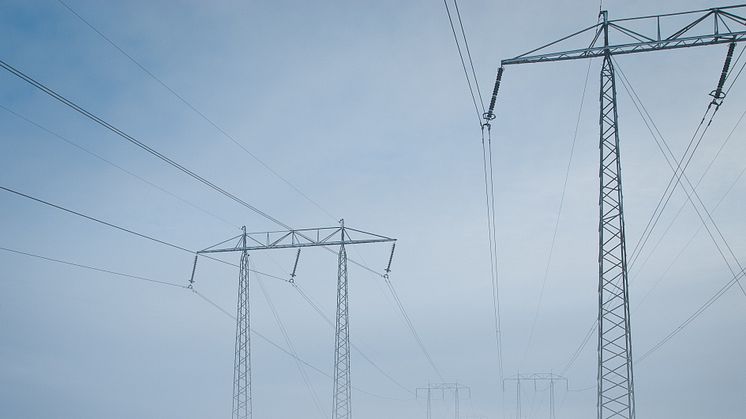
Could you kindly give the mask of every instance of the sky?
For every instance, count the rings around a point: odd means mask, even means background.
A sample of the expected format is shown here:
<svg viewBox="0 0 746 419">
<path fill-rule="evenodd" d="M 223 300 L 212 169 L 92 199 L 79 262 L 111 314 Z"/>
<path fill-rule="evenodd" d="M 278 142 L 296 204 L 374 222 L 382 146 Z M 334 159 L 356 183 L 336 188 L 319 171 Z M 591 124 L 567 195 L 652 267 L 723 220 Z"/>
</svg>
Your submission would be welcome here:
<svg viewBox="0 0 746 419">
<path fill-rule="evenodd" d="M 70 7 L 123 50 L 116 49 L 56 0 L 2 1 L 0 58 L 167 156 L 294 228 L 332 226 L 343 217 L 347 226 L 398 238 L 390 279 L 442 379 L 420 349 L 380 276 L 350 265 L 350 341 L 366 355 L 352 354 L 353 414 L 360 419 L 425 417 L 425 401 L 416 389 L 444 380 L 470 387 L 460 402 L 462 418 L 515 418 L 516 388 L 500 382 L 494 332 L 489 248 L 480 131 L 442 1 L 110 1 L 64 0 Z M 21 255 L 13 250 L 182 285 L 190 278 L 193 256 L 0 190 L 0 405 L 7 418 L 217 418 L 230 416 L 235 321 L 191 291 Z M 569 369 L 565 368 L 598 314 L 598 60 L 507 67 L 492 128 L 504 376 L 561 371 L 569 383 L 556 389 L 558 419 L 595 416 L 596 341 L 595 334 Z M 279 226 L 216 193 L 4 71 L 0 75 L 0 185 L 190 249 L 201 250 L 241 232 L 275 230 Z M 634 367 L 637 418 L 740 418 L 746 406 L 744 294 L 734 286 L 680 333 Z M 730 271 L 679 187 L 638 262 L 630 268 L 631 330 L 636 360 L 690 316 L 730 279 Z M 472 0 L 459 3 L 482 95 L 488 97 L 500 61 L 596 23 L 599 2 L 582 0 L 519 2 Z M 617 62 L 677 157 L 683 154 L 720 76 L 726 45 L 618 57 Z M 686 172 L 696 181 L 718 155 L 697 190 L 736 257 L 744 256 L 744 127 L 738 123 L 746 109 L 746 92 L 739 81 L 727 96 Z M 330 417 L 332 380 L 306 366 L 307 385 L 294 359 L 256 336 L 252 341 L 254 418 Z M 637 243 L 672 173 L 626 91 L 618 84 L 620 140 L 628 247 Z M 334 331 L 288 282 L 252 275 L 252 328 L 287 349 L 262 287 L 278 312 L 300 358 L 324 372 L 333 372 Z M 321 249 L 307 249 L 300 258 L 296 283 L 329 318 L 335 316 L 336 256 Z M 238 269 L 201 259 L 194 288 L 228 313 L 235 310 Z M 712 7 L 707 0 L 664 1 L 604 1 L 611 19 Z M 251 254 L 255 269 L 288 279 L 295 255 L 293 250 Z M 548 417 L 550 396 L 546 384 L 522 387 L 523 417 Z M 382 272 L 391 251 L 386 244 L 350 248 L 350 257 Z M 453 417 L 453 395 L 433 401 L 433 418 Z M 240 148 L 174 93 L 235 139 Z M 567 189 L 558 212 L 567 169 Z M 555 249 L 549 257 L 556 220 Z"/>
</svg>

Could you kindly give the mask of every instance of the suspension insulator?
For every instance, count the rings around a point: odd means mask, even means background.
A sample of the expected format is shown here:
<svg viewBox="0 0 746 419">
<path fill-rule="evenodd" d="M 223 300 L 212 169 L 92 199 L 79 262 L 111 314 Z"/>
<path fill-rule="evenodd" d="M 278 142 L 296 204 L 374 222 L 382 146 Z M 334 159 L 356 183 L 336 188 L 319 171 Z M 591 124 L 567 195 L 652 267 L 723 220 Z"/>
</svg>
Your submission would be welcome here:
<svg viewBox="0 0 746 419">
<path fill-rule="evenodd" d="M 719 105 L 720 101 L 725 97 L 725 93 L 723 91 L 724 84 L 727 78 L 729 71 L 736 43 L 730 43 L 724 64 L 718 84 L 716 89 L 709 94 L 713 97 L 713 104 Z"/>
<path fill-rule="evenodd" d="M 504 68 L 502 65 L 498 70 L 496 80 L 493 91 L 489 108 L 488 112 L 483 114 L 483 118 L 488 121 L 495 119 L 495 116 L 493 112 L 496 102 L 496 100 L 499 89 Z"/>
</svg>

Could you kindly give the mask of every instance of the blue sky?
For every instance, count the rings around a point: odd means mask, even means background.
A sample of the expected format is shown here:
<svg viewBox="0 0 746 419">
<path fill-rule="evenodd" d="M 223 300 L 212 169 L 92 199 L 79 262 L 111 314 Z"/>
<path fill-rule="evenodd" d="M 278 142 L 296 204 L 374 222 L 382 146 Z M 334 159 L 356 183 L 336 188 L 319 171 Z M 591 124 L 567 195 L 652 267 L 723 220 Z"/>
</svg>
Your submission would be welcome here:
<svg viewBox="0 0 746 419">
<path fill-rule="evenodd" d="M 2 59 L 212 181 L 294 227 L 331 225 L 344 216 L 347 225 L 398 238 L 392 278 L 422 339 L 445 378 L 471 386 L 471 399 L 462 401 L 462 413 L 475 417 L 513 417 L 514 392 L 500 390 L 493 333 L 489 261 L 479 133 L 443 5 L 437 1 L 318 2 L 276 1 L 103 2 L 67 0 L 68 4 L 248 149 L 322 207 L 322 211 L 259 164 L 54 0 L 4 1 L 1 17 Z M 0 255 L 0 404 L 6 418 L 189 418 L 226 417 L 230 414 L 234 324 L 227 316 L 187 291 L 50 263 L 3 251 Z M 593 61 L 555 247 L 532 344 L 527 341 L 538 300 L 588 63 L 574 62 L 507 68 L 493 125 L 498 239 L 506 374 L 561 371 L 597 315 L 598 62 Z M 276 228 L 272 223 L 223 198 L 6 73 L 0 74 L 0 104 L 148 181 L 142 181 L 1 109 L 0 184 L 192 249 L 201 249 L 236 234 L 242 224 L 254 232 Z M 636 368 L 637 417 L 737 418 L 745 406 L 743 296 L 734 287 L 687 329 Z M 4 193 L 0 194 L 0 246 L 171 282 L 186 283 L 193 257 Z M 685 247 L 700 222 L 687 206 L 643 266 L 632 270 L 631 301 L 634 352 L 641 355 L 694 311 L 728 279 L 728 270 L 703 230 Z M 719 77 L 726 46 L 622 57 L 618 60 L 677 156 L 682 154 Z M 500 59 L 512 56 L 596 22 L 597 1 L 524 2 L 460 2 L 483 95 L 488 94 Z M 410 390 L 438 380 L 403 323 L 381 280 L 362 269 L 350 268 L 352 341 L 383 369 Z M 628 237 L 636 243 L 671 173 L 627 95 L 620 90 L 619 108 Z M 325 412 L 317 412 L 293 360 L 260 340 L 253 341 L 255 418 L 328 417 L 332 384 L 325 376 L 308 371 Z M 739 82 L 727 97 L 687 174 L 698 179 L 731 130 L 735 132 L 698 190 L 711 210 L 743 169 L 743 128 L 737 125 L 746 101 Z M 264 282 L 303 360 L 331 372 L 334 332 L 287 283 L 265 278 Z M 424 414 L 424 402 L 398 387 L 358 355 L 353 355 L 353 385 L 378 396 L 353 392 L 356 418 L 409 418 Z M 593 417 L 595 410 L 595 342 L 593 338 L 567 374 L 571 391 L 559 393 L 558 418 Z M 302 254 L 298 282 L 330 317 L 334 313 L 336 259 L 319 249 Z M 743 214 L 746 181 L 739 180 L 713 215 L 737 256 L 744 255 Z M 198 289 L 230 312 L 234 310 L 237 271 L 206 262 L 198 267 Z M 687 0 L 678 2 L 606 1 L 612 18 L 710 7 L 712 2 Z M 252 297 L 254 327 L 275 341 L 283 339 L 257 286 Z M 256 269 L 287 277 L 295 253 L 255 254 Z M 524 414 L 542 415 L 548 408 L 548 392 L 541 387 L 524 389 Z M 385 245 L 356 248 L 350 255 L 382 270 L 389 253 Z M 677 191 L 660 224 L 666 227 L 686 198 Z M 434 418 L 450 417 L 450 403 L 438 401 Z"/>
</svg>

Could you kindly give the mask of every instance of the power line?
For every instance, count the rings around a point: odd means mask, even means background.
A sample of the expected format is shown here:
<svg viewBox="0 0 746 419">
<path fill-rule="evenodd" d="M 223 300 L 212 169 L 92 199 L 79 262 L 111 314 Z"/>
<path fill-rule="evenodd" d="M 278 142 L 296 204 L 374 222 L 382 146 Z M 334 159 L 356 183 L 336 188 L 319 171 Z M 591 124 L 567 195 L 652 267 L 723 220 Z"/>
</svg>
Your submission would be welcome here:
<svg viewBox="0 0 746 419">
<path fill-rule="evenodd" d="M 467 67 L 467 66 L 456 31 L 451 13 L 447 0 L 444 0 L 444 5 L 446 10 L 453 36 L 455 41 L 462 66 L 466 79 L 468 87 L 475 110 L 480 125 L 481 127 L 482 121 L 481 115 L 479 108 Z M 471 64 L 471 57 L 469 52 L 469 59 Z M 484 104 L 482 103 L 482 109 L 484 112 Z M 480 102 L 481 100 L 481 93 L 480 95 Z M 460 13 L 459 18 L 460 20 Z M 476 84 L 476 77 L 475 82 Z"/>
<path fill-rule="evenodd" d="M 178 288 L 185 289 L 190 289 L 183 285 L 171 282 L 163 281 L 141 276 L 129 274 L 108 269 L 65 260 L 5 247 L 0 247 L 0 251 L 21 255 L 50 262 L 66 265 L 116 276 L 126 278 Z M 255 330 L 251 329 L 252 333 L 272 346 L 290 356 L 322 375 L 330 379 L 334 378 L 329 374 L 291 353 L 275 342 Z M 191 289 L 192 292 L 204 301 L 234 320 L 236 319 L 231 313 L 221 307 L 196 289 Z M 353 386 L 356 391 L 381 399 L 396 400 L 403 400 L 380 395 L 360 389 Z M 251 271 L 266 276 L 267 274 L 254 270 Z"/>
<path fill-rule="evenodd" d="M 327 416 L 322 407 L 318 397 L 303 366 L 303 364 L 297 361 L 299 358 L 292 340 L 275 306 L 260 277 L 257 277 L 257 282 L 264 297 L 272 313 L 276 323 L 285 341 L 288 348 L 295 356 L 297 366 L 300 374 L 316 408 L 320 416 L 323 418 Z"/>
<path fill-rule="evenodd" d="M 569 157 L 565 172 L 561 195 L 554 226 L 549 252 L 545 268 L 537 304 L 530 330 L 529 337 L 522 364 L 525 360 L 531 347 L 542 303 L 546 285 L 548 278 L 553 255 L 556 243 L 556 240 L 565 199 L 570 172 L 572 162 L 582 114 L 583 107 L 587 90 L 591 66 L 593 60 L 589 60 L 582 93 L 581 99 L 570 149 Z"/>
<path fill-rule="evenodd" d="M 0 189 L 16 195 L 59 210 L 85 219 L 132 235 L 152 241 L 156 243 L 189 253 L 195 253 L 190 250 L 178 245 L 144 234 L 135 231 L 124 227 L 119 226 L 103 220 L 61 206 L 39 198 L 34 197 L 16 190 L 4 186 L 0 186 Z"/>
<path fill-rule="evenodd" d="M 635 363 L 640 363 L 657 351 L 679 333 L 706 311 L 711 305 L 722 297 L 733 285 L 738 284 L 740 279 L 746 275 L 746 270 L 742 270 L 736 275 L 735 275 L 725 284 L 711 297 L 691 315 L 683 322 L 646 352 L 637 359 Z"/>
<path fill-rule="evenodd" d="M 563 368 L 560 375 L 565 375 L 567 371 L 573 367 L 576 361 L 589 341 L 591 337 L 596 330 L 598 324 L 598 320 L 596 320 L 587 332 L 578 348 L 575 351 Z"/>
<path fill-rule="evenodd" d="M 458 4 L 458 0 L 453 0 L 457 16 L 458 21 L 466 50 L 469 63 L 476 90 L 479 98 L 479 102 L 481 105 L 483 113 L 485 112 L 484 101 L 481 94 L 481 89 L 478 82 L 478 78 L 476 74 L 474 65 L 467 37 L 465 31 Z"/>
<path fill-rule="evenodd" d="M 740 262 L 732 251 L 730 246 L 696 191 L 696 186 L 692 185 L 685 173 L 686 170 L 719 108 L 720 104 L 714 102 L 709 105 L 697 129 L 681 159 L 674 168 L 663 147 L 664 146 L 675 161 L 670 148 L 661 134 L 644 105 L 619 65 L 616 63 L 622 77 L 621 81 L 631 98 L 647 127 L 674 173 L 663 194 L 640 239 L 633 250 L 631 264 L 635 263 L 652 234 L 653 230 L 659 221 L 678 184 L 684 179 L 684 190 L 687 198 L 691 203 L 700 219 L 705 226 L 719 252 L 734 275 L 736 271 L 733 270 L 696 204 L 691 197 L 692 193 L 698 201 L 723 242 L 738 266 L 741 268 Z M 709 122 L 704 127 L 690 154 L 689 151 L 713 104 L 715 104 L 714 110 L 710 116 Z M 649 124 L 639 107 L 641 106 L 650 121 Z M 659 132 L 657 137 L 651 128 L 650 124 Z M 663 143 L 662 147 L 658 140 L 658 136 Z M 692 192 L 685 189 L 688 185 Z M 733 83 L 738 79 L 737 75 Z M 681 167 L 685 159 L 686 163 Z"/>
<path fill-rule="evenodd" d="M 31 77 L 10 65 L 4 61 L 0 59 L 0 66 L 9 72 L 67 106 L 117 135 L 177 169 L 228 198 L 272 222 L 285 228 L 291 231 L 291 227 L 272 216 L 201 176 L 118 128 L 68 99 Z"/>
<path fill-rule="evenodd" d="M 736 123 L 711 160 L 702 174 L 694 185 L 694 189 L 698 187 L 707 175 L 718 157 L 719 157 L 738 127 L 746 116 L 746 111 L 743 111 Z M 674 258 L 662 275 L 651 288 L 642 298 L 638 305 L 642 305 L 649 295 L 681 256 L 691 243 L 703 226 L 701 224 L 698 229 Z M 588 342 L 590 337 L 597 326 L 597 319 L 592 325 L 580 345 L 573 354 L 563 369 L 561 374 L 564 375 L 569 369 L 573 367 L 576 360 Z M 734 180 L 726 191 L 721 197 L 713 208 L 713 212 L 715 211 L 734 188 L 737 183 L 746 172 L 745 167 Z M 676 215 L 662 235 L 648 257 L 643 263 L 643 266 L 651 256 L 653 251 L 658 248 L 658 246 L 678 216 L 686 206 L 686 201 L 680 207 Z M 633 95 L 639 98 L 636 93 L 633 86 L 630 83 L 629 87 Z M 637 102 L 633 100 L 633 104 L 637 106 Z M 647 122 L 644 117 L 642 121 Z M 644 106 L 641 101 L 640 105 Z M 642 110 L 647 113 L 646 109 Z M 651 123 L 654 123 L 651 118 Z"/>
<path fill-rule="evenodd" d="M 333 381 L 332 375 L 307 362 L 305 360 L 294 355 L 289 351 L 257 331 L 253 329 L 250 329 L 252 333 L 264 341 L 287 355 L 296 359 L 303 364 L 323 376 Z M 195 295 L 228 317 L 235 321 L 236 320 L 235 316 L 207 297 L 196 289 L 192 289 Z M 359 392 L 376 398 L 390 400 L 405 401 L 405 400 L 381 395 L 364 390 L 354 386 L 351 387 L 353 389 Z"/>
<path fill-rule="evenodd" d="M 26 252 L 5 247 L 0 247 L 0 250 L 10 253 L 21 255 L 46 261 L 94 271 L 114 275 L 120 277 L 126 278 L 164 285 L 174 287 L 187 289 L 187 287 L 183 285 L 171 282 L 163 281 L 141 276 L 129 274 L 112 270 L 79 263 L 64 260 L 34 253 Z"/>
<path fill-rule="evenodd" d="M 680 250 L 666 269 L 648 291 L 640 300 L 638 306 L 643 304 L 647 298 L 658 285 L 661 282 L 683 254 L 685 250 L 689 247 L 703 227 L 700 225 L 683 247 Z M 713 208 L 713 213 L 717 210 L 722 203 L 746 172 L 746 167 L 744 167 L 725 192 L 721 197 Z M 685 206 L 685 204 L 680 207 L 679 214 Z"/>
<path fill-rule="evenodd" d="M 196 255 L 196 251 L 191 250 L 179 245 L 145 234 L 112 223 L 50 202 L 0 185 L 0 190 L 2 190 L 53 208 L 85 219 L 150 241 L 184 252 L 194 255 Z M 239 265 L 222 260 L 218 258 L 203 254 L 201 256 L 220 263 L 236 267 Z M 289 280 L 277 276 L 250 269 L 250 271 L 272 278 L 286 282 Z"/>
<path fill-rule="evenodd" d="M 19 70 L 0 60 L 0 66 L 45 93 L 100 125 L 172 166 L 237 203 L 245 207 L 259 215 L 289 230 L 293 230 L 293 228 L 259 209 L 199 175 L 140 141 L 57 93 Z M 370 268 L 350 259 L 350 262 L 372 272 L 376 272 Z"/>
<path fill-rule="evenodd" d="M 294 184 L 280 174 L 221 127 L 180 94 L 153 73 L 131 55 L 122 48 L 109 37 L 83 17 L 63 0 L 58 0 L 59 3 L 92 30 L 155 81 L 168 91 L 175 97 L 223 135 L 226 138 L 237 146 L 267 170 L 274 176 L 289 186 L 301 196 L 329 217 L 336 221 L 339 217 L 335 217 L 318 203 L 307 195 Z"/>
<path fill-rule="evenodd" d="M 430 354 L 426 348 L 422 340 L 417 332 L 398 295 L 392 283 L 389 278 L 385 278 L 385 282 L 400 312 L 403 317 L 410 332 L 415 339 L 418 346 L 425 356 L 427 361 L 440 380 L 445 381 L 440 371 L 434 362 Z"/>
<path fill-rule="evenodd" d="M 385 377 L 394 384 L 405 391 L 413 395 L 415 394 L 412 390 L 400 383 L 365 354 L 358 346 L 351 342 L 351 345 L 358 353 L 362 357 Z M 334 327 L 334 324 L 318 305 L 309 297 L 297 283 L 293 283 L 294 287 L 301 296 L 312 308 L 315 311 L 321 316 L 324 321 L 332 327 Z"/>
<path fill-rule="evenodd" d="M 482 134 L 482 147 L 483 169 L 485 185 L 485 193 L 487 212 L 487 222 L 489 246 L 490 258 L 490 272 L 491 282 L 493 317 L 496 343 L 498 355 L 498 370 L 500 383 L 504 377 L 503 362 L 502 337 L 498 280 L 498 272 L 497 249 L 494 209 L 494 179 L 492 167 L 491 135 L 488 135 L 488 147 L 485 146 L 484 131 L 483 125 Z M 491 130 L 490 125 L 486 124 L 488 132 Z"/>
<path fill-rule="evenodd" d="M 101 161 L 119 170 L 164 193 L 203 213 L 232 227 L 239 228 L 239 227 L 223 218 L 189 201 L 166 189 L 134 173 L 77 143 L 56 132 L 53 131 L 33 120 L 10 109 L 0 104 L 0 108 L 20 119 L 34 126 L 52 136 L 76 148 Z"/>
<path fill-rule="evenodd" d="M 683 177 L 684 183 L 682 187 L 685 193 L 687 198 L 694 208 L 700 220 L 705 227 L 716 248 L 730 270 L 732 275 L 737 275 L 720 246 L 714 234 L 707 223 L 700 210 L 692 198 L 694 196 L 714 228 L 716 232 L 740 270 L 744 270 L 742 266 L 722 232 L 714 220 L 710 212 L 700 197 L 696 190 L 696 186 L 692 184 L 688 177 L 684 172 L 686 165 L 678 176 L 677 183 L 679 183 Z M 660 150 L 663 153 L 667 163 L 674 171 L 674 176 L 677 176 L 677 169 L 674 169 L 671 159 L 675 160 L 673 153 L 647 110 L 644 106 L 620 67 L 618 68 L 622 77 L 621 81 L 625 89 L 635 103 L 636 110 L 637 109 Z M 671 192 L 660 211 L 656 220 L 651 227 L 650 232 L 643 243 L 643 247 L 649 238 L 662 213 L 663 209 L 670 199 L 673 193 L 673 188 Z M 641 253 L 642 249 L 641 249 L 631 263 L 635 263 Z M 746 297 L 746 292 L 739 281 L 739 287 Z M 688 165 L 694 153 L 693 151 L 686 164 Z M 656 136 L 651 127 L 651 123 L 658 135 Z M 712 115 L 710 122 L 711 123 L 717 108 L 716 108 Z M 645 112 L 645 116 L 640 109 L 640 106 Z M 645 118 L 646 114 L 650 124 Z M 692 191 L 687 190 L 687 186 Z"/>
<path fill-rule="evenodd" d="M 637 94 L 634 88 L 631 84 L 622 70 L 617 63 L 617 67 L 622 75 L 622 83 L 629 96 L 633 99 L 633 103 L 641 116 L 651 134 L 657 143 L 659 137 L 671 152 L 661 134 L 652 118 Z M 710 162 L 705 170 L 693 187 L 684 173 L 682 171 L 682 175 L 685 179 L 694 193 L 696 194 L 696 189 L 700 184 L 704 178 L 708 173 L 714 163 L 723 150 L 725 146 L 728 142 L 732 136 L 738 126 L 746 115 L 746 110 L 741 115 L 733 129 L 730 132 L 720 147 L 718 151 Z M 587 343 L 590 336 L 597 325 L 597 320 L 591 327 L 588 333 L 579 347 L 570 359 L 563 370 L 563 374 L 570 368 L 571 368 L 578 356 Z M 664 236 L 669 230 L 671 226 L 686 205 L 686 203 L 683 203 L 676 215 L 669 226 L 664 232 L 662 236 L 659 239 L 653 250 L 657 249 L 658 245 L 662 241 Z M 715 210 L 730 192 L 733 188 L 744 172 L 742 171 L 726 192 L 720 199 L 715 207 Z M 682 249 L 671 264 L 666 270 L 666 273 L 670 269 L 683 252 L 688 246 L 699 231 L 699 228 L 694 236 L 687 243 Z M 729 90 L 737 80 L 740 75 L 743 68 L 743 66 L 731 83 Z M 741 288 L 740 280 L 739 282 L 738 277 L 734 272 L 734 279 L 738 284 Z M 666 342 L 672 338 L 679 331 L 676 331 L 673 335 L 664 339 Z M 741 59 L 741 54 L 743 54 L 743 49 L 737 58 L 736 62 Z M 691 200 L 691 197 L 687 194 L 689 200 L 692 205 L 695 203 Z M 653 127 L 658 133 L 657 137 L 653 131 Z M 709 229 L 702 219 L 704 227 Z M 714 240 L 711 231 L 709 236 Z M 664 158 L 665 156 L 668 162 L 668 156 L 664 153 Z M 712 218 L 708 210 L 708 215 L 711 220 Z M 718 248 L 719 252 L 720 250 L 718 245 L 716 241 L 715 244 Z M 660 144 L 658 145 L 662 152 L 663 150 Z M 647 296 L 647 294 L 643 297 L 643 302 Z M 631 264 L 635 264 L 633 263 L 637 260 L 635 258 Z M 721 256 L 725 257 L 721 250 Z M 687 325 L 692 321 L 689 321 L 685 324 Z M 652 253 L 652 252 L 648 256 L 648 260 Z M 648 293 L 648 294 L 652 291 L 652 287 Z M 643 263 L 647 262 L 647 258 Z M 731 72 L 727 75 L 730 76 Z M 649 118 L 650 122 L 647 122 Z M 641 251 L 638 252 L 638 256 Z M 650 356 L 648 354 L 644 356 Z M 703 117 L 702 122 L 705 118 Z M 654 284 L 653 288 L 656 286 Z M 746 63 L 743 65 L 746 66 Z M 647 118 L 644 116 L 647 115 Z M 743 291 L 743 288 L 740 289 Z"/>
<path fill-rule="evenodd" d="M 101 219 L 78 212 L 61 206 L 0 185 L 0 189 L 8 192 L 77 216 L 93 222 L 101 224 L 114 229 L 128 233 L 147 240 L 185 252 L 192 254 L 196 254 L 196 252 L 170 242 L 169 242 L 119 226 Z M 389 287 L 396 300 L 397 305 L 405 319 L 408 326 L 423 351 L 431 364 L 437 370 L 429 354 L 425 348 L 398 296 L 392 286 Z M 286 282 L 290 281 L 280 277 L 262 272 L 255 269 L 248 269 L 252 272 L 268 277 Z M 237 267 L 238 265 L 228 262 L 203 254 L 206 258 Z M 119 275 L 128 276 L 127 274 L 123 274 L 92 268 L 100 271 Z M 364 355 L 366 359 L 382 372 L 384 371 Z M 355 262 L 360 266 L 374 273 L 377 273 L 366 266 Z M 149 280 L 150 279 L 139 277 L 135 279 Z M 205 297 L 198 293 L 198 295 L 204 299 Z M 3 249 L 1 250 L 14 251 L 10 249 Z M 78 266 L 70 262 L 70 265 Z M 184 285 L 179 287 L 187 288 Z M 390 378 L 390 375 L 383 373 Z M 161 282 L 153 280 L 151 282 Z M 373 395 L 378 396 L 372 393 L 367 393 Z"/>
</svg>

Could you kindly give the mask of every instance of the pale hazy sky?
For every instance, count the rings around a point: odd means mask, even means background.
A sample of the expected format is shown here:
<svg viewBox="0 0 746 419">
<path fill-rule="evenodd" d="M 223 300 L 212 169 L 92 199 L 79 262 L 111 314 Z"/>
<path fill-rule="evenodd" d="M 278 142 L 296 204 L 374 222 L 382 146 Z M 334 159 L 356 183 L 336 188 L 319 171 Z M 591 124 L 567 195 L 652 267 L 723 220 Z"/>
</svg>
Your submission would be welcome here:
<svg viewBox="0 0 746 419">
<path fill-rule="evenodd" d="M 330 225 L 343 216 L 347 225 L 399 238 L 391 277 L 412 320 L 444 378 L 471 386 L 471 399 L 461 402 L 463 417 L 514 418 L 515 392 L 499 383 L 494 340 L 480 137 L 442 1 L 111 1 L 65 0 L 80 14 L 275 170 L 323 207 L 327 215 L 247 155 L 54 0 L 4 0 L 0 16 L 0 58 L 238 196 L 294 227 Z M 230 416 L 234 330 L 232 320 L 188 291 L 0 252 L 0 418 L 224 418 Z M 546 264 L 588 63 L 569 62 L 507 68 L 493 128 L 505 374 L 561 371 L 595 319 L 597 310 L 598 63 L 593 61 L 555 247 L 533 341 L 527 344 Z M 1 109 L 0 184 L 192 249 L 200 249 L 237 234 L 241 225 L 255 232 L 277 228 L 49 98 L 7 72 L 0 73 L 0 104 L 173 194 L 180 200 Z M 746 407 L 744 296 L 734 287 L 680 334 L 635 368 L 637 418 L 741 418 Z M 643 354 L 690 315 L 729 279 L 728 269 L 703 229 L 687 244 L 700 223 L 688 205 L 655 248 L 686 196 L 676 192 L 639 264 L 631 270 L 633 352 Z M 191 271 L 192 256 L 81 219 L 0 191 L 0 247 L 183 284 Z M 483 94 L 488 96 L 499 61 L 597 22 L 598 1 L 565 0 L 533 2 L 464 1 L 459 2 Z M 618 61 L 676 155 L 681 156 L 718 80 L 727 46 L 618 57 Z M 410 391 L 439 380 L 405 326 L 381 279 L 359 268 L 350 267 L 351 340 L 380 367 Z M 630 246 L 637 241 L 671 173 L 627 94 L 619 87 L 619 110 L 627 230 Z M 258 339 L 253 339 L 254 418 L 329 417 L 333 382 L 310 369 L 308 375 L 324 411 L 318 412 L 292 358 Z M 322 370 L 332 371 L 334 332 L 287 282 L 263 279 L 301 358 Z M 352 378 L 354 414 L 357 419 L 425 417 L 424 404 L 353 353 Z M 595 417 L 595 335 L 567 374 L 570 391 L 558 390 L 558 418 Z M 297 281 L 329 317 L 334 315 L 336 258 L 321 249 L 303 252 Z M 711 211 L 744 168 L 744 126 L 739 126 L 698 190 Z M 727 98 L 687 173 L 697 180 L 745 110 L 746 96 L 740 80 Z M 743 214 L 746 180 L 740 179 L 712 215 L 738 258 L 746 252 Z M 230 267 L 201 261 L 196 287 L 226 310 L 234 311 L 237 271 Z M 710 1 L 611 1 L 603 2 L 613 18 L 712 7 Z M 274 341 L 285 345 L 262 293 L 253 286 L 253 327 Z M 254 255 L 255 268 L 287 278 L 295 252 Z M 524 387 L 524 417 L 547 417 L 548 388 Z M 389 255 L 387 246 L 368 246 L 353 250 L 350 256 L 382 270 Z M 435 402 L 435 418 L 452 417 L 450 400 Z"/>
</svg>

